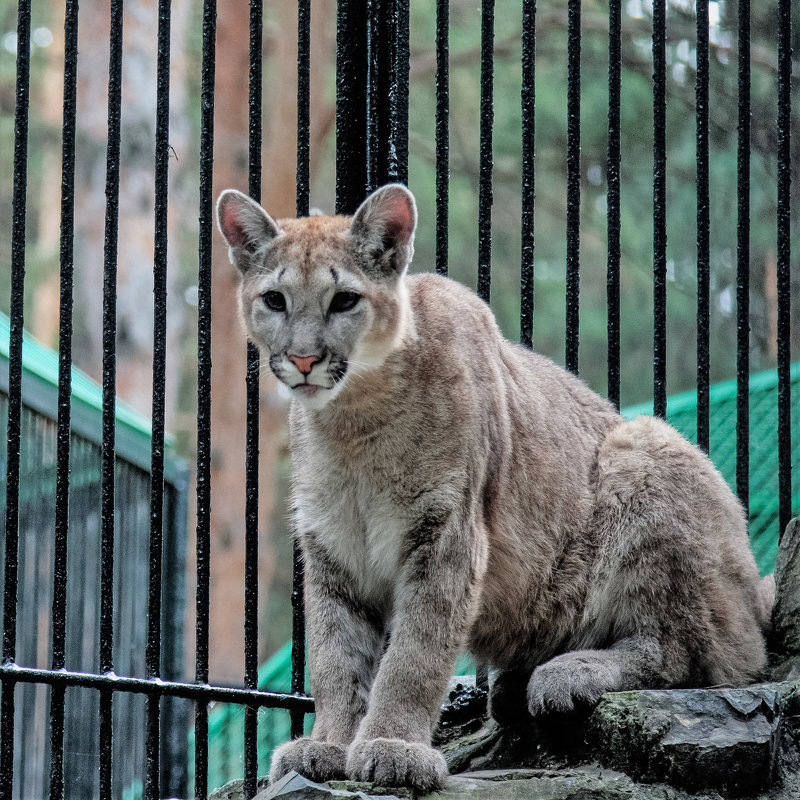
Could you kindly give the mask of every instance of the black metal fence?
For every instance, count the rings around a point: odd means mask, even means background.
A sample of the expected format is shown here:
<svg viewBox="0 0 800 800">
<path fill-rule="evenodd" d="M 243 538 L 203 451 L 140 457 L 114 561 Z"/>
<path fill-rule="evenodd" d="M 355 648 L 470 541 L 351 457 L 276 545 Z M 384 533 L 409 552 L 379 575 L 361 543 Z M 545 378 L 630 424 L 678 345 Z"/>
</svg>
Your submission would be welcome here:
<svg viewBox="0 0 800 800">
<path fill-rule="evenodd" d="M 140 765 L 144 762 L 145 706 L 135 694 L 120 693 L 113 704 L 111 724 L 127 736 L 107 740 L 103 748 L 96 731 L 100 712 L 100 693 L 82 688 L 65 691 L 66 685 L 85 686 L 80 677 L 45 675 L 38 671 L 68 667 L 74 673 L 98 674 L 100 668 L 98 645 L 101 628 L 112 624 L 117 635 L 102 641 L 110 649 L 113 666 L 120 675 L 144 675 L 144 655 L 147 642 L 147 609 L 148 553 L 147 539 L 139 534 L 147 527 L 150 513 L 148 472 L 121 454 L 114 461 L 115 564 L 100 555 L 101 498 L 100 445 L 73 430 L 70 436 L 69 532 L 56 538 L 42 534 L 52 530 L 56 516 L 57 454 L 57 423 L 43 406 L 41 390 L 34 403 L 22 405 L 20 420 L 22 442 L 18 486 L 0 486 L 0 500 L 4 504 L 9 489 L 18 495 L 19 511 L 15 552 L 7 553 L 6 519 L 0 520 L 0 558 L 16 558 L 20 587 L 15 613 L 4 617 L 18 628 L 15 663 L 31 668 L 14 691 L 15 716 L 4 718 L 4 736 L 13 734 L 13 748 L 4 744 L 4 758 L 12 761 L 16 797 L 46 797 L 61 775 L 62 789 L 66 797 L 95 797 L 100 759 L 114 757 L 113 794 L 134 796 L 141 783 Z M 171 577 L 162 584 L 162 624 L 171 635 L 165 637 L 161 674 L 166 678 L 180 677 L 182 662 L 184 563 L 187 482 L 184 474 L 173 469 L 166 481 L 164 547 L 165 573 Z M 165 735 L 161 745 L 169 785 L 185 773 L 185 713 L 171 701 L 164 707 Z M 7 375 L 0 374 L 0 419 L 7 420 Z M 104 570 L 113 599 L 101 608 L 98 592 Z M 48 731 L 53 725 L 64 745 L 61 759 Z M 0 460 L 7 464 L 8 455 L 2 442 Z"/>
<path fill-rule="evenodd" d="M 142 746 L 144 798 L 186 793 L 186 783 L 163 756 L 163 741 L 172 734 L 166 698 L 179 697 L 195 701 L 195 798 L 207 796 L 208 704 L 216 699 L 246 705 L 244 777 L 248 796 L 255 794 L 257 774 L 256 713 L 261 706 L 291 709 L 295 734 L 313 702 L 303 696 L 302 568 L 298 562 L 293 597 L 295 613 L 293 695 L 277 695 L 257 690 L 257 535 L 258 354 L 248 352 L 248 504 L 244 676 L 243 690 L 208 685 L 211 436 L 210 440 L 212 171 L 213 171 L 216 0 L 203 0 L 200 148 L 198 422 L 197 422 L 197 640 L 194 684 L 166 680 L 165 653 L 171 638 L 162 626 L 166 517 L 171 509 L 163 470 L 168 195 L 170 0 L 159 0 L 158 107 L 155 146 L 153 431 L 147 518 L 136 518 L 148 530 L 147 624 L 142 663 L 126 660 L 121 653 L 122 621 L 114 622 L 122 553 L 114 546 L 123 524 L 115 512 L 127 485 L 114 457 L 115 273 L 118 224 L 121 70 L 122 70 L 122 0 L 111 0 L 109 112 L 104 290 L 104 388 L 102 451 L 91 456 L 102 465 L 97 528 L 84 534 L 67 510 L 71 498 L 82 488 L 74 467 L 81 445 L 69 434 L 78 1 L 67 0 L 61 218 L 60 396 L 55 436 L 55 505 L 39 504 L 35 513 L 56 521 L 52 543 L 42 537 L 51 523 L 32 528 L 26 518 L 23 452 L 27 416 L 20 395 L 26 233 L 28 111 L 30 106 L 30 0 L 19 0 L 12 221 L 11 337 L 8 391 L 7 494 L 3 553 L 2 717 L 0 718 L 0 797 L 118 797 L 126 759 L 114 757 L 121 747 Z M 409 0 L 339 0 L 336 65 L 336 212 L 350 213 L 372 188 L 408 178 Z M 779 379 L 780 530 L 791 516 L 790 341 L 792 0 L 775 3 L 777 96 L 777 361 Z M 750 7 L 748 0 L 738 2 L 738 491 L 747 502 L 748 454 Z M 696 48 L 698 443 L 708 448 L 709 404 L 709 0 L 697 0 Z M 666 410 L 666 2 L 653 2 L 651 48 L 653 129 L 654 413 L 664 416 Z M 580 207 L 581 207 L 581 0 L 567 0 L 568 134 L 566 144 L 566 365 L 577 372 L 579 343 Z M 608 2 L 608 396 L 618 405 L 620 396 L 620 147 L 621 0 Z M 522 342 L 531 345 L 534 325 L 536 0 L 501 9 L 520 16 L 522 47 L 520 327 Z M 481 0 L 478 293 L 488 301 L 492 287 L 494 1 Z M 436 270 L 448 272 L 449 2 L 436 2 Z M 298 0 L 297 214 L 309 213 L 309 63 L 311 0 Z M 84 580 L 100 584 L 97 625 L 82 627 L 82 646 L 88 636 L 92 658 L 70 660 L 79 635 L 64 614 L 76 568 L 68 555 L 85 534 L 97 558 Z M 19 590 L 26 569 L 35 564 L 53 574 L 50 668 L 41 668 L 19 644 L 28 635 L 33 611 Z M 258 200 L 261 194 L 262 2 L 251 0 L 249 193 Z M 76 757 L 70 744 L 73 726 L 95 739 L 98 756 L 85 770 L 96 771 L 87 791 L 64 786 L 66 762 Z M 29 757 L 27 734 L 21 733 L 32 705 L 49 706 L 47 762 Z M 141 717 L 132 727 L 119 721 L 133 707 Z"/>
</svg>

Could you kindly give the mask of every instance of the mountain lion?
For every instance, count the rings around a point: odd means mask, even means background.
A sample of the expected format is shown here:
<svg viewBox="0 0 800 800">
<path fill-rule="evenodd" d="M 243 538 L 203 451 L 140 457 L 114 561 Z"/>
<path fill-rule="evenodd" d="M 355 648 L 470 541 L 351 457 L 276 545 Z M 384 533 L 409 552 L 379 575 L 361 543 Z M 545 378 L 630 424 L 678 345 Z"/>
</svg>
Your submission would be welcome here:
<svg viewBox="0 0 800 800">
<path fill-rule="evenodd" d="M 259 205 L 234 189 L 221 193 L 217 221 L 241 276 L 238 304 L 248 334 L 293 397 L 290 414 L 294 524 L 305 562 L 309 655 L 316 719 L 312 736 L 286 743 L 273 754 L 271 780 L 295 769 L 314 781 L 345 777 L 428 791 L 443 786 L 448 771 L 442 755 L 429 744 L 443 693 L 458 653 L 466 648 L 496 671 L 490 694 L 490 713 L 501 722 L 594 704 L 604 692 L 637 688 L 745 684 L 766 664 L 763 633 L 770 607 L 769 586 L 759 584 L 742 508 L 708 458 L 663 421 L 645 416 L 628 422 L 576 377 L 547 359 L 503 339 L 490 309 L 467 288 L 434 274 L 408 275 L 417 220 L 416 202 L 405 186 L 389 184 L 371 195 L 351 218 L 322 216 L 274 221 Z"/>
</svg>

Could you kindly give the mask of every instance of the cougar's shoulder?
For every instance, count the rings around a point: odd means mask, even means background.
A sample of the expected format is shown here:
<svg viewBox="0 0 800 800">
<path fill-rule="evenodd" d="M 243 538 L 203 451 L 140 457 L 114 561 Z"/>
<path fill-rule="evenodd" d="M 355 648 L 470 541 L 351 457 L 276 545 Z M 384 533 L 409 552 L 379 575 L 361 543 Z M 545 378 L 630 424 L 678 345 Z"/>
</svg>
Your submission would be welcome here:
<svg viewBox="0 0 800 800">
<path fill-rule="evenodd" d="M 505 342 L 495 319 L 488 305 L 475 293 L 461 284 L 447 277 L 431 273 L 409 274 L 406 279 L 411 306 L 417 319 L 420 333 L 432 346 L 442 341 L 442 336 L 449 347 L 456 348 L 484 345 L 496 348 Z"/>
</svg>

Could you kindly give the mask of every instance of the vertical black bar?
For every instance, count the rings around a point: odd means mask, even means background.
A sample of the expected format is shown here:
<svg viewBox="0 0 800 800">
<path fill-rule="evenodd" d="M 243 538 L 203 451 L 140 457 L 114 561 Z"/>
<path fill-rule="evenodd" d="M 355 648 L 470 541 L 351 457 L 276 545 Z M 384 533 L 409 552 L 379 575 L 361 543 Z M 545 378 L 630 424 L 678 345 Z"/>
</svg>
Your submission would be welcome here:
<svg viewBox="0 0 800 800">
<path fill-rule="evenodd" d="M 520 342 L 530 349 L 533 345 L 534 279 L 535 213 L 535 48 L 536 0 L 523 0 L 522 27 L 521 127 L 522 133 L 521 226 L 521 275 Z"/>
<path fill-rule="evenodd" d="M 196 547 L 197 574 L 195 679 L 197 683 L 207 684 L 209 675 L 210 532 L 211 480 L 211 331 L 213 192 L 213 170 L 216 38 L 217 8 L 216 0 L 204 0 L 202 32 L 200 169 L 199 194 L 198 289 L 198 388 L 196 500 L 197 504 Z M 195 708 L 195 800 L 206 800 L 208 792 L 208 705 L 199 700 Z"/>
<path fill-rule="evenodd" d="M 697 247 L 697 443 L 704 451 L 709 452 L 710 410 L 710 370 L 709 353 L 710 331 L 710 205 L 709 182 L 709 15 L 708 0 L 698 0 L 696 6 L 697 21 L 696 74 L 696 153 Z"/>
<path fill-rule="evenodd" d="M 580 0 L 568 0 L 568 75 L 567 108 L 568 123 L 567 130 L 567 247 L 566 270 L 566 344 L 565 365 L 571 372 L 578 373 L 579 332 L 579 292 L 580 284 L 579 261 L 580 237 L 580 188 L 581 174 L 580 151 L 580 110 L 581 4 Z"/>
<path fill-rule="evenodd" d="M 409 12 L 408 0 L 368 0 L 366 5 L 367 63 L 367 189 L 371 191 L 388 182 L 407 182 L 408 136 Z"/>
<path fill-rule="evenodd" d="M 737 433 L 736 484 L 738 496 L 747 512 L 749 508 L 749 336 L 750 332 L 749 313 L 750 189 L 750 116 L 751 112 L 750 91 L 750 0 L 740 0 L 738 26 L 738 136 L 737 159 L 737 206 L 738 214 L 737 237 L 737 416 L 736 429 Z"/>
<path fill-rule="evenodd" d="M 108 136 L 106 174 L 106 203 L 104 257 L 103 334 L 103 377 L 102 516 L 103 545 L 102 556 L 100 649 L 100 668 L 103 673 L 113 669 L 113 580 L 115 480 L 116 314 L 116 293 L 118 242 L 121 124 L 122 48 L 123 0 L 112 0 L 111 5 L 109 90 L 108 105 Z"/>
<path fill-rule="evenodd" d="M 292 651 L 291 692 L 295 694 L 303 694 L 305 687 L 305 627 L 304 604 L 304 568 L 299 547 L 295 542 L 293 553 L 294 562 L 293 575 L 293 581 L 291 597 L 292 613 Z M 302 735 L 304 715 L 301 710 L 292 710 L 290 714 L 291 720 L 291 737 L 296 738 Z"/>
<path fill-rule="evenodd" d="M 297 69 L 298 82 L 297 97 L 297 169 L 296 192 L 296 212 L 298 217 L 309 215 L 310 195 L 309 161 L 310 157 L 310 32 L 311 18 L 311 0 L 298 0 L 298 40 Z"/>
<path fill-rule="evenodd" d="M 99 793 L 100 800 L 110 800 L 112 796 L 113 756 L 113 692 L 106 690 L 100 690 L 100 708 L 99 719 L 100 723 L 99 738 L 99 754 L 100 758 L 99 771 Z"/>
<path fill-rule="evenodd" d="M 247 348 L 246 395 L 246 456 L 245 549 L 245 606 L 244 637 L 245 685 L 249 688 L 257 688 L 258 618 L 258 499 L 259 465 L 259 381 L 260 361 L 258 349 L 249 342 Z M 262 120 L 263 0 L 250 0 L 249 97 L 249 150 L 248 183 L 250 196 L 257 201 L 261 200 Z M 258 769 L 257 736 L 257 708 L 246 706 L 245 710 L 244 731 L 244 789 L 247 800 L 255 795 Z"/>
<path fill-rule="evenodd" d="M 478 275 L 477 288 L 479 296 L 488 303 L 490 299 L 491 285 L 491 243 L 493 188 L 492 184 L 493 164 L 493 135 L 494 51 L 494 0 L 482 0 L 480 116 L 479 210 L 478 227 Z"/>
<path fill-rule="evenodd" d="M 15 713 L 14 692 L 17 683 L 12 680 L 3 680 L 2 685 L 2 693 L 0 697 L 0 718 L 2 722 L 2 728 L 0 742 L 0 799 L 5 800 L 12 800 L 14 756 L 14 717 Z"/>
<path fill-rule="evenodd" d="M 366 0 L 366 41 L 367 63 L 366 100 L 366 163 L 367 177 L 366 192 L 372 192 L 382 183 L 378 173 L 381 150 L 381 143 L 385 141 L 386 129 L 381 123 L 386 121 L 385 106 L 381 109 L 383 113 L 378 112 L 379 98 L 385 98 L 383 91 L 388 87 L 379 85 L 381 70 L 380 66 L 382 39 L 382 32 L 379 22 L 379 8 L 380 0 Z"/>
<path fill-rule="evenodd" d="M 159 0 L 158 9 L 157 62 L 157 105 L 156 110 L 154 220 L 154 326 L 150 522 L 150 553 L 148 619 L 148 639 L 146 653 L 146 671 L 149 678 L 160 675 L 161 648 L 161 597 L 164 499 L 164 440 L 165 416 L 166 326 L 168 222 L 169 114 L 170 11 L 170 0 Z M 151 695 L 147 700 L 146 775 L 144 794 L 146 800 L 156 800 L 159 794 L 160 714 L 160 695 Z"/>
<path fill-rule="evenodd" d="M 26 205 L 27 179 L 28 122 L 30 90 L 30 31 L 31 17 L 30 0 L 18 0 L 14 166 L 12 205 L 12 230 L 9 365 L 7 476 L 3 630 L 2 663 L 12 663 L 16 655 L 16 626 L 18 579 L 19 496 L 21 427 L 21 389 L 24 306 Z M 2 681 L 2 692 L 0 696 L 0 800 L 11 800 L 13 784 L 14 748 L 14 681 Z"/>
<path fill-rule="evenodd" d="M 184 673 L 184 620 L 186 604 L 186 532 L 188 528 L 189 471 L 181 468 L 166 484 L 166 509 L 162 593 L 162 624 L 163 642 L 161 662 L 163 679 L 170 681 L 182 680 Z M 161 721 L 162 732 L 160 789 L 162 797 L 187 797 L 188 769 L 188 743 L 186 735 L 190 715 L 187 701 L 181 698 L 169 697 L 164 700 Z"/>
<path fill-rule="evenodd" d="M 621 259 L 620 240 L 621 221 L 620 210 L 620 198 L 621 186 L 620 175 L 621 153 L 620 148 L 621 110 L 621 0 L 612 0 L 609 4 L 609 71 L 608 84 L 609 98 L 608 121 L 607 186 L 607 282 L 608 396 L 616 408 L 620 408 L 620 263 Z"/>
<path fill-rule="evenodd" d="M 18 7 L 14 172 L 12 207 L 12 273 L 10 315 L 8 425 L 7 435 L 8 449 L 6 515 L 5 569 L 4 578 L 3 663 L 14 662 L 16 650 L 16 621 L 18 578 L 19 484 L 20 473 L 22 356 L 24 313 L 25 251 L 28 126 L 30 66 L 30 0 L 21 0 Z M 4 746 L 3 753 L 11 752 L 13 748 Z"/>
<path fill-rule="evenodd" d="M 63 686 L 53 686 L 51 690 L 50 707 L 50 800 L 64 798 L 64 731 L 65 709 L 65 690 Z"/>
<path fill-rule="evenodd" d="M 792 39 L 792 0 L 778 0 L 778 102 L 777 125 L 778 151 L 777 273 L 778 295 L 777 367 L 778 373 L 778 462 L 779 484 L 779 535 L 782 535 L 792 515 L 791 503 L 792 499 L 791 383 L 790 376 L 791 347 L 791 121 Z"/>
<path fill-rule="evenodd" d="M 666 225 L 666 0 L 656 0 L 653 5 L 653 101 L 654 123 L 653 150 L 654 157 L 653 180 L 653 258 L 654 292 L 654 414 L 659 417 L 666 418 L 666 248 L 667 244 Z"/>
<path fill-rule="evenodd" d="M 121 132 L 121 112 L 123 0 L 113 0 L 110 5 L 110 47 L 108 103 L 108 137 L 106 167 L 106 207 L 104 241 L 103 330 L 103 388 L 101 470 L 101 565 L 99 663 L 101 673 L 113 671 L 114 558 L 115 508 L 116 291 L 117 273 Z M 113 709 L 113 694 L 103 690 L 100 694 L 100 718 L 99 743 L 100 757 L 99 792 L 100 800 L 112 800 Z"/>
<path fill-rule="evenodd" d="M 247 373 L 246 457 L 245 561 L 244 634 L 245 687 L 252 689 L 257 688 L 258 661 L 258 507 L 259 411 L 259 357 L 256 347 L 248 344 Z M 244 725 L 244 787 L 246 800 L 250 800 L 256 793 L 258 762 L 256 732 L 257 708 L 246 705 Z"/>
<path fill-rule="evenodd" d="M 408 184 L 408 139 L 410 51 L 409 32 L 410 0 L 394 0 L 394 7 L 390 18 L 392 53 L 390 78 L 391 126 L 390 149 L 388 155 L 388 181 Z"/>
<path fill-rule="evenodd" d="M 263 56 L 263 0 L 250 0 L 249 55 L 249 131 L 248 162 L 248 190 L 251 197 L 259 203 L 261 199 L 262 122 L 262 100 L 263 78 L 262 72 Z"/>
<path fill-rule="evenodd" d="M 62 137 L 62 170 L 61 203 L 59 359 L 57 430 L 57 478 L 56 485 L 53 612 L 53 646 L 52 659 L 53 669 L 64 669 L 66 585 L 66 564 L 69 509 L 69 481 L 71 398 L 72 343 L 74 201 L 76 92 L 77 72 L 77 0 L 67 0 L 65 7 L 65 58 Z"/>
<path fill-rule="evenodd" d="M 368 182 L 367 173 L 367 105 L 366 101 L 367 85 L 367 19 L 362 3 L 357 0 L 339 0 L 337 15 L 336 118 L 336 213 L 344 214 L 353 213 L 364 198 Z"/>
<path fill-rule="evenodd" d="M 207 800 L 208 793 L 207 789 L 208 785 L 208 704 L 199 700 L 195 708 L 195 739 L 194 762 L 194 794 L 195 800 Z"/>
<path fill-rule="evenodd" d="M 301 0 L 298 4 L 298 134 L 297 167 L 297 214 L 302 217 L 309 213 L 310 95 L 310 40 L 311 6 L 310 0 Z M 304 692 L 305 656 L 305 621 L 303 600 L 304 594 L 304 569 L 299 550 L 295 543 L 293 551 L 292 619 L 291 692 L 300 694 Z M 304 713 L 300 710 L 291 710 L 291 738 L 297 738 L 303 734 Z"/>
<path fill-rule="evenodd" d="M 63 100 L 60 265 L 59 375 L 58 380 L 57 445 L 57 465 L 52 615 L 52 669 L 65 668 L 67 553 L 69 525 L 70 447 L 72 349 L 74 207 L 75 149 L 77 72 L 78 0 L 67 0 L 65 7 L 65 47 Z M 51 694 L 50 721 L 50 800 L 62 800 L 64 793 L 64 713 L 65 691 L 63 687 L 53 687 Z"/>
<path fill-rule="evenodd" d="M 449 201 L 449 20 L 449 0 L 437 0 L 436 15 L 436 98 L 435 125 L 436 195 L 436 272 L 443 275 L 448 274 L 448 223 Z"/>
</svg>

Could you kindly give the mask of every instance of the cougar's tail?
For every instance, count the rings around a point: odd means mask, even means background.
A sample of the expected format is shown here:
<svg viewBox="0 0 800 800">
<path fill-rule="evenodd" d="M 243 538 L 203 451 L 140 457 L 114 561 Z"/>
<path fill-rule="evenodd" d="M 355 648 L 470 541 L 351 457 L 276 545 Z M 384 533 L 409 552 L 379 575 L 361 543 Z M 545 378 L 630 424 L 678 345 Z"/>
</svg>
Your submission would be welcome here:
<svg viewBox="0 0 800 800">
<path fill-rule="evenodd" d="M 758 615 L 761 626 L 765 633 L 769 632 L 771 628 L 772 611 L 775 599 L 776 589 L 775 578 L 773 574 L 769 574 L 761 579 L 758 586 Z"/>
</svg>

